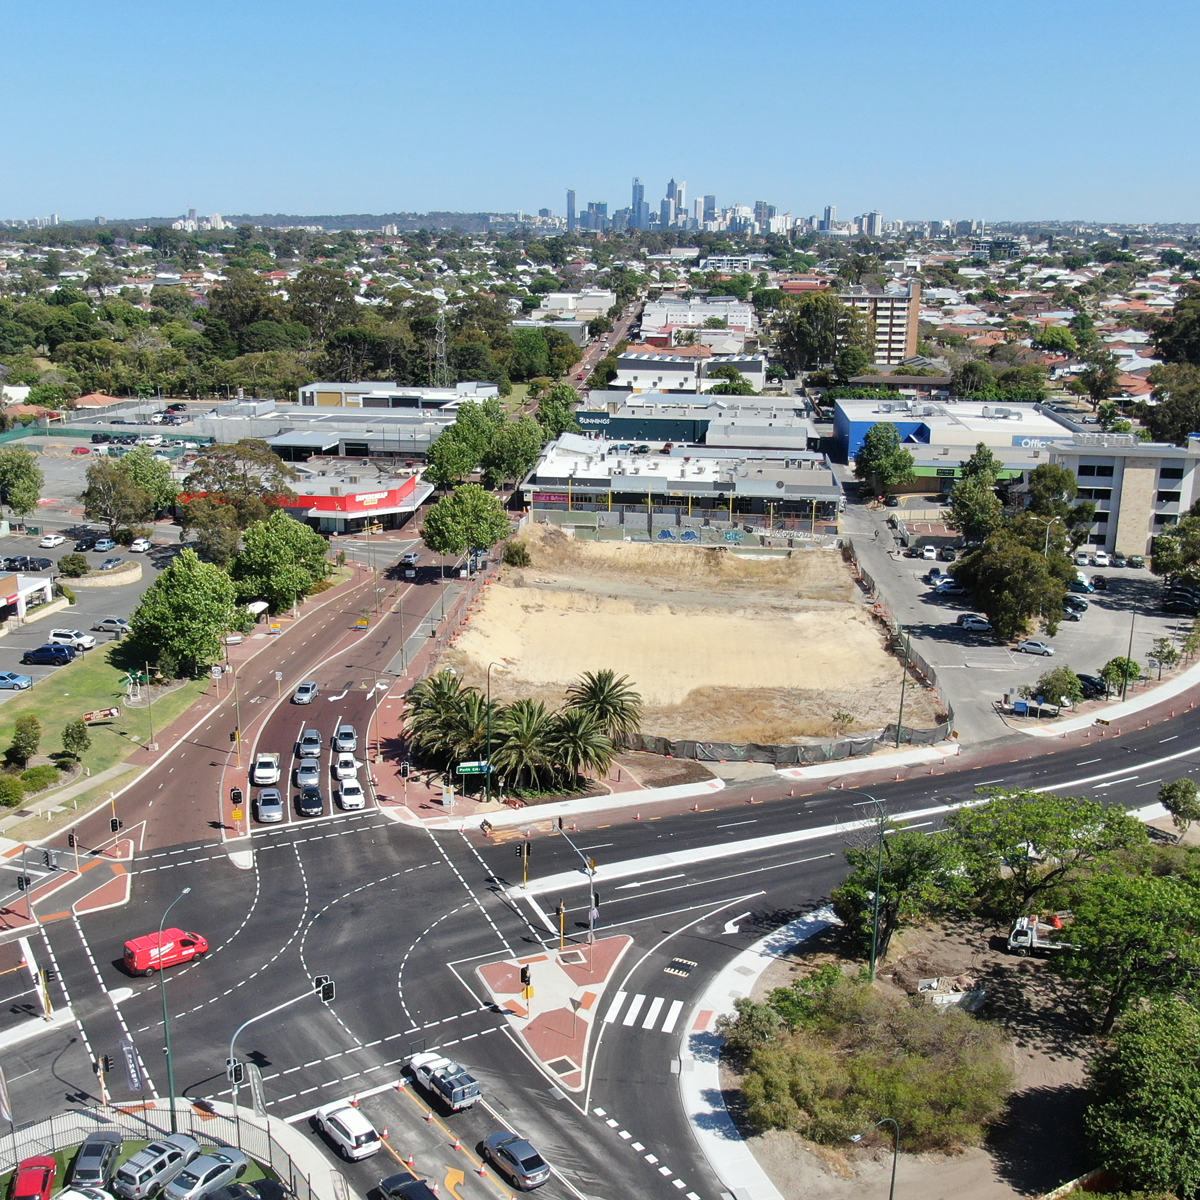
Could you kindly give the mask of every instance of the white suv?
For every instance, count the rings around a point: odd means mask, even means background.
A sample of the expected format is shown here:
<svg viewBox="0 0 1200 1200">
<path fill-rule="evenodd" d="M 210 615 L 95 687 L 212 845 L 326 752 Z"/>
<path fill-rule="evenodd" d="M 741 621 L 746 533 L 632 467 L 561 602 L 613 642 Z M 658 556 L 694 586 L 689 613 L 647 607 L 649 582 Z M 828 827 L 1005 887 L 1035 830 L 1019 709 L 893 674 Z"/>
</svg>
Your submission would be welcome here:
<svg viewBox="0 0 1200 1200">
<path fill-rule="evenodd" d="M 90 634 L 75 630 L 65 629 L 52 629 L 49 634 L 47 640 L 51 644 L 66 645 L 78 650 L 86 650 L 94 648 L 97 640 Z"/>
<path fill-rule="evenodd" d="M 344 1101 L 339 1101 L 318 1108 L 314 1114 L 314 1121 L 318 1129 L 327 1135 L 344 1158 L 352 1161 L 366 1158 L 379 1152 L 381 1145 L 379 1134 L 361 1110 Z"/>
</svg>

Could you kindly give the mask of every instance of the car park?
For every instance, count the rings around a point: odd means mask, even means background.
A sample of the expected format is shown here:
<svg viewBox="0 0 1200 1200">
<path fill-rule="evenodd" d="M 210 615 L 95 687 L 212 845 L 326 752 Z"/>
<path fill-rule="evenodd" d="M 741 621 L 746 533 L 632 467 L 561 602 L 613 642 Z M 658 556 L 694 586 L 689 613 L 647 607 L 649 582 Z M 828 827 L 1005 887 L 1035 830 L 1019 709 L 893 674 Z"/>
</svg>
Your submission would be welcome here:
<svg viewBox="0 0 1200 1200">
<path fill-rule="evenodd" d="M 319 688 L 316 682 L 309 681 L 301 684 L 293 695 L 292 702 L 299 705 L 307 704 L 311 704 L 319 692 Z"/>
<path fill-rule="evenodd" d="M 0 690 L 26 690 L 32 686 L 32 677 L 11 672 L 0 672 Z"/>
<path fill-rule="evenodd" d="M 124 1200 L 147 1200 L 169 1183 L 191 1162 L 200 1155 L 200 1145 L 194 1138 L 182 1133 L 174 1133 L 151 1142 L 132 1156 L 118 1168 L 113 1180 L 113 1191 Z"/>
<path fill-rule="evenodd" d="M 93 535 L 83 535 L 76 541 L 75 548 L 75 552 L 86 552 L 94 549 L 98 539 Z"/>
<path fill-rule="evenodd" d="M 49 1200 L 57 1172 L 57 1160 L 51 1155 L 40 1155 L 24 1159 L 17 1166 L 10 1184 L 10 1200 Z"/>
<path fill-rule="evenodd" d="M 1145 560 L 1143 556 L 1139 555 L 1133 555 L 1128 557 L 1127 562 L 1127 567 L 1134 569 L 1143 569 L 1145 566 Z"/>
<path fill-rule="evenodd" d="M 1107 552 L 1102 550 L 1094 553 L 1093 558 L 1093 565 L 1097 567 L 1109 567 L 1111 563 L 1110 557 Z"/>
<path fill-rule="evenodd" d="M 318 756 L 322 748 L 322 739 L 318 730 L 309 729 L 304 731 L 296 747 L 296 755 L 301 758 L 309 758 Z"/>
<path fill-rule="evenodd" d="M 1016 648 L 1018 652 L 1044 656 L 1052 656 L 1055 652 L 1054 648 L 1047 643 L 1043 641 L 1035 639 L 1027 639 L 1020 642 Z"/>
<path fill-rule="evenodd" d="M 340 807 L 346 811 L 363 809 L 366 805 L 366 797 L 361 783 L 356 779 L 345 779 L 339 784 L 338 801 Z"/>
<path fill-rule="evenodd" d="M 126 619 L 118 617 L 105 617 L 96 622 L 92 627 L 93 631 L 108 632 L 119 634 L 129 633 L 130 628 L 129 623 Z"/>
<path fill-rule="evenodd" d="M 61 666 L 70 663 L 76 656 L 75 650 L 68 646 L 56 644 L 46 644 L 30 649 L 23 654 L 21 662 L 27 665 L 42 665 Z"/>
<path fill-rule="evenodd" d="M 380 1136 L 362 1110 L 346 1101 L 339 1101 L 319 1107 L 312 1117 L 315 1127 L 329 1138 L 343 1158 L 352 1161 L 360 1160 L 378 1153 L 382 1146 Z"/>
<path fill-rule="evenodd" d="M 123 961 L 130 974 L 149 976 L 153 971 L 190 961 L 207 953 L 208 943 L 203 936 L 177 928 L 171 928 L 134 938 L 125 943 Z"/>
<path fill-rule="evenodd" d="M 224 1146 L 219 1149 L 211 1150 L 193 1161 L 164 1189 L 162 1195 L 168 1200 L 199 1200 L 226 1184 L 231 1183 L 242 1176 L 248 1168 L 249 1160 L 243 1152 L 232 1147 Z"/>
<path fill-rule="evenodd" d="M 110 537 L 101 537 L 95 541 L 93 548 L 96 552 L 105 552 L 113 550 L 116 544 Z"/>
<path fill-rule="evenodd" d="M 343 724 L 338 727 L 333 737 L 333 749 L 340 753 L 351 753 L 358 749 L 358 736 L 355 727 L 349 724 Z"/>
<path fill-rule="evenodd" d="M 963 628 L 972 631 L 986 632 L 992 629 L 990 622 L 984 617 L 972 614 L 964 614 L 959 616 L 957 623 Z"/>
<path fill-rule="evenodd" d="M 550 1177 L 550 1169 L 548 1164 L 527 1140 L 507 1131 L 490 1134 L 483 1142 L 483 1156 L 519 1190 L 531 1190 L 547 1182 Z"/>
<path fill-rule="evenodd" d="M 295 771 L 295 781 L 297 786 L 302 788 L 307 786 L 320 784 L 321 770 L 319 761 L 314 758 L 302 758 Z"/>
<path fill-rule="evenodd" d="M 41 538 L 38 544 L 42 548 L 53 548 L 63 544 L 66 540 L 65 536 L 60 534 L 47 534 Z"/>
<path fill-rule="evenodd" d="M 296 796 L 295 802 L 298 815 L 305 817 L 319 817 L 324 815 L 324 807 L 323 796 L 319 786 L 313 785 L 302 787 Z"/>
<path fill-rule="evenodd" d="M 275 788 L 264 788 L 259 793 L 254 802 L 254 810 L 256 819 L 263 824 L 283 822 L 284 817 L 283 802 L 281 792 Z"/>
<path fill-rule="evenodd" d="M 134 553 L 143 553 L 149 551 L 152 547 L 152 543 L 148 538 L 140 537 L 133 540 L 130 545 L 130 551 Z"/>
<path fill-rule="evenodd" d="M 113 557 L 103 561 L 98 569 L 103 572 L 114 570 L 124 562 L 123 557 Z"/>
<path fill-rule="evenodd" d="M 115 1130 L 96 1130 L 88 1135 L 81 1144 L 66 1180 L 67 1186 L 101 1189 L 107 1189 L 115 1172 L 123 1140 L 121 1134 Z"/>
<path fill-rule="evenodd" d="M 88 650 L 94 648 L 97 640 L 92 635 L 78 630 L 64 629 L 52 629 L 47 638 L 48 644 L 64 645 L 69 646 L 77 650 Z"/>
</svg>

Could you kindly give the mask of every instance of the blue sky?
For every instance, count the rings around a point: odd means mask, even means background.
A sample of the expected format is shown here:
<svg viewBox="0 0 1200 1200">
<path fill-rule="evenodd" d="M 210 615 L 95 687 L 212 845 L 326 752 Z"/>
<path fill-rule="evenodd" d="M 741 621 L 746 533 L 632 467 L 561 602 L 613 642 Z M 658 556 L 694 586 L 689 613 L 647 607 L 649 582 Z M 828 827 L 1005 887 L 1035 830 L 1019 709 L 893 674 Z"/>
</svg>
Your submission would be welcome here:
<svg viewBox="0 0 1200 1200">
<path fill-rule="evenodd" d="M 638 174 L 655 204 L 670 176 L 688 181 L 690 195 L 714 192 L 720 205 L 764 199 L 799 216 L 833 203 L 843 217 L 878 208 L 886 218 L 1200 221 L 1196 67 L 1200 28 L 1194 3 L 1117 4 L 1108 0 L 780 0 L 566 3 L 484 0 L 273 0 L 22 4 L 7 0 L 0 154 L 0 217 L 166 215 L 183 211 L 324 213 L 565 208 L 564 189 L 617 208 L 629 203 L 630 178 Z"/>
</svg>

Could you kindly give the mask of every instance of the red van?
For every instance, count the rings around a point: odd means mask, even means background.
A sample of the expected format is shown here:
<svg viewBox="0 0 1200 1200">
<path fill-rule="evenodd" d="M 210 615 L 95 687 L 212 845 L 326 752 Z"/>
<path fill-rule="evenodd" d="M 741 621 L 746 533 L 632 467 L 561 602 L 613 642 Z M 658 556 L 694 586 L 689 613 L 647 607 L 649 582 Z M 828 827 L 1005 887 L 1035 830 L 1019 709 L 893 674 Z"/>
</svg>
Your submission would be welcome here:
<svg viewBox="0 0 1200 1200">
<path fill-rule="evenodd" d="M 127 941 L 124 950 L 124 965 L 131 974 L 149 976 L 153 971 L 188 961 L 207 953 L 208 943 L 201 935 L 176 928 L 163 930 L 161 936 L 156 932 Z"/>
</svg>

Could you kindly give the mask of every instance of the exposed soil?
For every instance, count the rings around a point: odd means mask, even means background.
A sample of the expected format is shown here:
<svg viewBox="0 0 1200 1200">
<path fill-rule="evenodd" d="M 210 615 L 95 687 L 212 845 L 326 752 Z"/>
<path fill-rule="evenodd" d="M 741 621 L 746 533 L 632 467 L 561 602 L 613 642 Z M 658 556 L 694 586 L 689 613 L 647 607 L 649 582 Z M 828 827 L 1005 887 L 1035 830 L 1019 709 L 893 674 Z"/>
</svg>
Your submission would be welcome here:
<svg viewBox="0 0 1200 1200">
<path fill-rule="evenodd" d="M 643 731 L 660 736 L 784 744 L 881 727 L 895 717 L 900 692 L 901 666 L 886 649 L 884 631 L 858 597 L 849 569 L 839 556 L 826 551 L 797 550 L 785 558 L 742 558 L 722 549 L 698 549 L 629 543 L 581 542 L 550 526 L 532 525 L 523 536 L 532 557 L 531 568 L 505 570 L 485 595 L 445 662 L 482 687 L 488 662 L 503 663 L 507 670 L 492 669 L 492 696 L 502 702 L 528 696 L 558 707 L 570 682 L 584 671 L 609 668 L 630 678 L 645 700 Z M 934 726 L 939 716 L 931 693 L 910 689 L 905 718 L 918 726 Z M 834 713 L 847 713 L 851 720 L 834 722 Z"/>
</svg>

